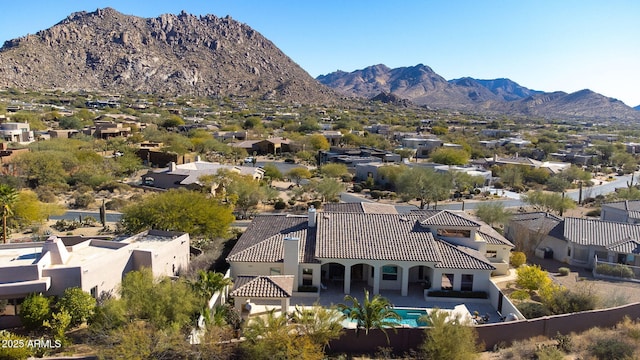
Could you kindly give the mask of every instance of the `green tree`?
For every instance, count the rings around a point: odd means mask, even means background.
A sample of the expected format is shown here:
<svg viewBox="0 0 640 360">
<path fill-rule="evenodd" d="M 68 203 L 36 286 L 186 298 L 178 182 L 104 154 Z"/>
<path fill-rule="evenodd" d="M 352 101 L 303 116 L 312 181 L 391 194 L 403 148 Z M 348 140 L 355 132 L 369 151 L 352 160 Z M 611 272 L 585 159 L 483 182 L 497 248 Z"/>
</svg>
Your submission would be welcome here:
<svg viewBox="0 0 640 360">
<path fill-rule="evenodd" d="M 226 173 L 227 178 L 221 181 L 226 184 L 225 188 L 227 197 L 243 215 L 246 219 L 249 211 L 256 208 L 260 202 L 266 199 L 266 192 L 263 186 L 256 180 L 249 176 L 244 176 L 232 173 Z"/>
<path fill-rule="evenodd" d="M 430 169 L 422 168 L 412 168 L 405 171 L 398 177 L 397 186 L 397 191 L 407 200 L 412 198 L 419 199 L 421 209 L 433 202 L 437 206 L 437 202 L 448 198 L 451 190 L 451 179 L 450 174 L 439 174 Z"/>
<path fill-rule="evenodd" d="M 190 325 L 195 317 L 200 311 L 208 299 L 202 299 L 198 297 L 190 284 L 183 280 L 174 281 L 167 277 L 155 279 L 150 269 L 145 268 L 140 271 L 131 271 L 123 278 L 120 289 L 121 296 L 130 319 L 145 320 L 158 329 L 182 329 Z"/>
<path fill-rule="evenodd" d="M 345 164 L 335 163 L 330 163 L 323 165 L 320 169 L 320 173 L 324 176 L 332 178 L 339 178 L 344 175 L 349 173 L 346 165 Z"/>
<path fill-rule="evenodd" d="M 289 170 L 286 174 L 286 175 L 289 179 L 293 181 L 299 186 L 302 180 L 311 178 L 311 174 L 309 170 L 305 167 L 296 167 Z"/>
<path fill-rule="evenodd" d="M 430 156 L 432 161 L 436 163 L 447 165 L 463 165 L 468 163 L 470 155 L 467 151 L 460 149 L 450 148 L 446 148 L 442 147 L 433 151 Z"/>
<path fill-rule="evenodd" d="M 359 334 L 360 330 L 364 328 L 365 334 L 368 334 L 370 329 L 379 329 L 384 333 L 387 338 L 387 342 L 390 342 L 386 331 L 389 327 L 395 330 L 395 326 L 400 317 L 397 313 L 393 311 L 393 306 L 389 300 L 378 294 L 370 299 L 368 290 L 365 290 L 363 301 L 359 303 L 358 299 L 350 295 L 344 297 L 345 304 L 338 304 L 337 309 L 346 315 L 350 319 L 356 321 L 356 334 Z"/>
<path fill-rule="evenodd" d="M 517 274 L 516 283 L 519 287 L 528 290 L 532 292 L 548 286 L 551 282 L 547 272 L 541 269 L 540 265 L 523 265 L 516 269 Z"/>
<path fill-rule="evenodd" d="M 311 149 L 316 151 L 321 150 L 327 150 L 331 147 L 327 139 L 323 135 L 319 134 L 311 134 L 313 135 L 308 136 L 308 142 L 311 147 Z"/>
<path fill-rule="evenodd" d="M 214 237 L 221 237 L 226 235 L 230 225 L 235 219 L 229 206 L 220 204 L 217 200 L 208 198 L 206 194 L 182 189 L 172 190 L 166 192 L 153 194 L 136 203 L 123 208 L 122 223 L 127 232 L 134 233 L 149 229 L 188 232 L 191 236 Z"/>
<path fill-rule="evenodd" d="M 64 166 L 69 161 L 70 153 L 65 156 L 57 151 L 34 151 L 19 155 L 13 163 L 27 179 L 32 188 L 42 185 L 55 184 L 66 184 L 66 178 L 68 174 Z"/>
<path fill-rule="evenodd" d="M 73 287 L 65 289 L 65 290 L 61 298 L 57 302 L 57 306 L 60 310 L 66 312 L 71 317 L 70 321 L 70 325 L 74 327 L 90 320 L 94 314 L 96 306 L 96 300 L 88 293 L 77 287 Z"/>
<path fill-rule="evenodd" d="M 443 360 L 468 360 L 477 358 L 480 350 L 477 340 L 477 333 L 475 329 L 462 322 L 460 314 L 451 317 L 447 312 L 435 308 L 427 315 L 425 321 L 430 325 L 425 330 L 425 341 L 419 348 L 424 359 Z"/>
<path fill-rule="evenodd" d="M 332 178 L 325 178 L 314 184 L 315 189 L 322 197 L 322 202 L 331 202 L 336 201 L 341 193 L 345 190 L 344 184 L 337 180 Z"/>
<path fill-rule="evenodd" d="M 563 212 L 576 206 L 575 202 L 571 198 L 565 197 L 561 194 L 544 192 L 539 190 L 534 191 L 530 191 L 521 197 L 522 201 L 545 211 L 553 211 L 562 215 Z"/>
<path fill-rule="evenodd" d="M 13 215 L 12 209 L 14 205 L 18 199 L 18 193 L 16 189 L 8 185 L 4 184 L 0 184 L 0 206 L 2 207 L 3 235 L 3 243 L 7 243 L 7 218 Z"/>
<path fill-rule="evenodd" d="M 500 224 L 504 224 L 509 221 L 511 216 L 511 212 L 505 209 L 503 203 L 499 202 L 486 202 L 478 205 L 476 209 L 476 216 L 486 223 L 490 224 L 493 227 L 496 223 Z"/>
<path fill-rule="evenodd" d="M 44 326 L 44 322 L 51 318 L 51 299 L 41 294 L 32 293 L 24 300 L 21 307 L 20 316 L 23 325 L 28 329 L 38 329 Z"/>
<path fill-rule="evenodd" d="M 522 169 L 518 166 L 507 165 L 500 168 L 498 174 L 502 182 L 506 185 L 511 188 L 517 187 L 522 185 L 523 179 L 523 173 Z"/>
<path fill-rule="evenodd" d="M 283 175 L 279 169 L 274 164 L 270 163 L 266 164 L 265 164 L 263 168 L 264 172 L 264 176 L 269 178 L 272 180 L 281 180 L 283 179 Z"/>
<path fill-rule="evenodd" d="M 13 217 L 10 225 L 19 228 L 23 228 L 35 223 L 41 223 L 52 215 L 61 215 L 66 211 L 61 205 L 45 203 L 40 202 L 36 193 L 30 190 L 23 190 L 18 193 L 17 200 L 13 206 Z"/>
</svg>

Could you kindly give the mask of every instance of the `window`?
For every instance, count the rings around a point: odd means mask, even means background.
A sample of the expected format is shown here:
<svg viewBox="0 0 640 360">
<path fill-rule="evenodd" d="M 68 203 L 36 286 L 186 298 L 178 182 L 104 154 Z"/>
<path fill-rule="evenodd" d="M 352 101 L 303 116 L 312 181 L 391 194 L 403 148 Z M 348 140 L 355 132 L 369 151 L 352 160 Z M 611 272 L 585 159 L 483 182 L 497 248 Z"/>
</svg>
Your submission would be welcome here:
<svg viewBox="0 0 640 360">
<path fill-rule="evenodd" d="M 441 289 L 444 290 L 453 290 L 454 274 L 449 274 L 443 273 L 441 279 Z"/>
<path fill-rule="evenodd" d="M 95 286 L 91 288 L 90 291 L 91 296 L 96 299 L 98 298 L 98 288 L 99 287 Z"/>
<path fill-rule="evenodd" d="M 382 280 L 397 280 L 398 267 L 394 266 L 383 266 L 382 269 Z"/>
<path fill-rule="evenodd" d="M 461 281 L 461 290 L 464 291 L 472 291 L 473 289 L 473 285 L 474 275 L 472 274 L 462 274 Z"/>
<path fill-rule="evenodd" d="M 306 286 L 310 286 L 313 285 L 313 269 L 308 268 L 304 268 L 303 271 L 302 285 Z"/>
<path fill-rule="evenodd" d="M 496 258 L 497 256 L 497 251 L 495 250 L 487 250 L 486 253 L 486 257 L 489 258 Z"/>
<path fill-rule="evenodd" d="M 270 275 L 281 275 L 281 269 L 276 267 L 272 268 L 270 268 Z"/>
<path fill-rule="evenodd" d="M 453 237 L 466 238 L 470 238 L 471 236 L 471 230 L 457 229 L 438 229 L 437 231 L 437 235 L 445 237 Z"/>
</svg>

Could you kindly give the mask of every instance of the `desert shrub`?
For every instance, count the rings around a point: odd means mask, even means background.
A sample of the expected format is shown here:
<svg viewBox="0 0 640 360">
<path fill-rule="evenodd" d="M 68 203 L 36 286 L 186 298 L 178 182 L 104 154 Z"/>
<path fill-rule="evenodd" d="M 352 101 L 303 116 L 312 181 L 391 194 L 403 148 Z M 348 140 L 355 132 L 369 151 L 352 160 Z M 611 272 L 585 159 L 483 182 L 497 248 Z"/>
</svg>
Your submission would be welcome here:
<svg viewBox="0 0 640 360">
<path fill-rule="evenodd" d="M 62 219 L 57 221 L 56 222 L 52 227 L 57 230 L 61 232 L 66 232 L 77 229 L 77 228 L 81 227 L 81 223 L 75 220 L 66 220 Z"/>
<path fill-rule="evenodd" d="M 129 191 L 131 190 L 131 186 L 127 184 L 115 181 L 111 181 L 104 183 L 99 186 L 98 190 L 106 190 L 110 192 L 113 192 L 117 190 L 123 192 Z"/>
<path fill-rule="evenodd" d="M 33 354 L 33 347 L 25 346 L 18 346 L 21 344 L 27 344 L 29 338 L 18 335 L 10 332 L 6 330 L 0 330 L 0 343 L 4 345 L 0 349 L 0 359 L 26 359 Z M 12 345 L 17 344 L 17 347 Z"/>
<path fill-rule="evenodd" d="M 127 200 L 119 198 L 115 198 L 105 203 L 105 208 L 108 210 L 116 210 L 114 211 L 120 210 L 129 204 Z"/>
<path fill-rule="evenodd" d="M 601 209 L 594 209 L 589 211 L 585 214 L 585 215 L 589 217 L 600 217 L 601 213 Z"/>
<path fill-rule="evenodd" d="M 353 187 L 353 191 L 354 193 L 358 193 L 362 192 L 363 188 L 360 184 L 354 184 Z"/>
<path fill-rule="evenodd" d="M 524 252 L 512 252 L 510 258 L 510 264 L 515 268 L 517 268 L 526 263 L 526 256 Z"/>
<path fill-rule="evenodd" d="M 76 208 L 86 208 L 90 206 L 94 201 L 95 200 L 93 195 L 89 193 L 80 193 L 78 192 L 74 194 L 74 203 Z"/>
<path fill-rule="evenodd" d="M 590 287 L 583 287 L 577 291 L 571 291 L 565 287 L 550 284 L 540 290 L 540 294 L 543 304 L 550 310 L 552 314 L 560 314 L 585 311 L 595 309 L 598 299 L 592 292 Z"/>
<path fill-rule="evenodd" d="M 633 357 L 634 349 L 632 345 L 615 338 L 607 338 L 596 340 L 589 348 L 589 352 L 599 360 L 617 360 L 630 359 Z"/>
<path fill-rule="evenodd" d="M 535 353 L 535 358 L 539 360 L 560 360 L 564 359 L 564 353 L 555 346 L 551 345 L 543 345 L 539 346 Z"/>
<path fill-rule="evenodd" d="M 559 275 L 562 276 L 568 276 L 570 273 L 570 269 L 566 267 L 560 267 L 558 270 Z"/>
<path fill-rule="evenodd" d="M 542 317 L 551 315 L 550 311 L 547 307 L 542 304 L 533 302 L 526 302 L 516 305 L 516 306 L 523 316 L 528 319 Z"/>
<path fill-rule="evenodd" d="M 603 275 L 619 277 L 626 278 L 633 278 L 634 274 L 633 270 L 629 267 L 625 265 L 619 264 L 597 264 L 596 269 L 596 273 Z"/>
<path fill-rule="evenodd" d="M 570 335 L 565 335 L 561 334 L 558 332 L 554 339 L 555 340 L 557 344 L 556 345 L 558 349 L 566 353 L 570 353 L 573 349 L 573 344 L 572 339 Z"/>
<path fill-rule="evenodd" d="M 30 294 L 23 302 L 21 307 L 20 316 L 23 325 L 28 329 L 38 329 L 43 327 L 45 321 L 49 320 L 51 316 L 51 299 L 41 294 Z"/>
<path fill-rule="evenodd" d="M 53 203 L 57 202 L 58 199 L 56 195 L 52 189 L 48 187 L 44 187 L 40 186 L 35 191 L 38 197 L 38 199 L 42 202 L 49 203 Z"/>
<path fill-rule="evenodd" d="M 282 210 L 286 208 L 287 205 L 286 204 L 282 199 L 280 199 L 276 201 L 274 205 L 274 209 L 278 210 Z"/>
<path fill-rule="evenodd" d="M 90 319 L 94 314 L 96 306 L 96 300 L 88 293 L 79 288 L 75 287 L 73 288 L 67 288 L 64 292 L 62 297 L 58 300 L 57 305 L 60 310 L 67 312 L 70 317 L 70 321 L 69 325 L 73 326 L 77 326 Z"/>
<path fill-rule="evenodd" d="M 521 290 L 517 290 L 510 294 L 509 298 L 522 301 L 530 298 L 530 295 L 528 291 L 520 289 Z"/>
<path fill-rule="evenodd" d="M 371 197 L 374 199 L 379 199 L 383 197 L 383 192 L 379 190 L 372 190 L 370 193 Z"/>
</svg>

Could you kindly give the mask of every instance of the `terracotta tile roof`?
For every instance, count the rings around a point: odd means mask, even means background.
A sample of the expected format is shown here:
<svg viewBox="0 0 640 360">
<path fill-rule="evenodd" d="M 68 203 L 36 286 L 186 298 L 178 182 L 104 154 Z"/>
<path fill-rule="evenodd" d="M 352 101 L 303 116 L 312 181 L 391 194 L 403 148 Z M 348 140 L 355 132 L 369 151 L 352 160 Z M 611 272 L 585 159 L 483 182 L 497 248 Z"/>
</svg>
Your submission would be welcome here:
<svg viewBox="0 0 640 360">
<path fill-rule="evenodd" d="M 440 219 L 447 221 L 450 227 L 452 223 L 467 227 L 471 224 L 480 225 L 473 221 L 447 211 L 430 211 L 405 214 L 371 214 L 359 212 L 321 212 L 317 214 L 317 228 L 307 228 L 307 216 L 262 215 L 257 216 L 241 237 L 227 258 L 230 262 L 282 262 L 284 254 L 284 237 L 297 237 L 301 239 L 300 261 L 305 263 L 318 262 L 322 259 L 344 259 L 430 262 L 442 268 L 493 270 L 492 265 L 487 262 L 483 255 L 468 248 L 450 245 L 444 241 L 436 239 L 430 230 L 420 224 L 426 214 L 431 221 L 439 213 L 445 213 Z M 500 242 L 501 240 L 489 234 L 484 234 L 489 241 Z"/>
<path fill-rule="evenodd" d="M 265 298 L 284 298 L 291 297 L 293 293 L 294 275 L 260 276 L 249 276 L 239 275 L 234 280 L 234 288 L 229 295 L 232 297 Z"/>
<path fill-rule="evenodd" d="M 324 205 L 323 212 L 339 213 L 363 213 L 386 214 L 397 214 L 398 212 L 395 206 L 390 204 L 383 204 L 371 202 L 361 202 L 359 203 L 329 203 Z"/>
<path fill-rule="evenodd" d="M 497 269 L 487 261 L 483 260 L 484 256 L 479 252 L 469 248 L 452 245 L 443 241 L 437 241 L 438 250 L 442 255 L 442 261 L 435 265 L 436 268 L 459 269 L 469 269 L 492 270 Z"/>
<path fill-rule="evenodd" d="M 285 237 L 296 237 L 300 239 L 300 247 L 299 260 L 303 263 L 318 263 L 314 256 L 316 239 L 315 238 L 315 231 L 307 231 L 308 216 L 278 215 L 260 215 L 255 217 L 245 232 L 240 238 L 228 256 L 226 261 L 247 262 L 282 262 L 284 254 L 284 246 L 283 242 Z"/>
<path fill-rule="evenodd" d="M 608 250 L 620 253 L 635 254 L 640 254 L 640 242 L 636 239 L 632 239 L 628 238 L 610 245 L 606 247 Z"/>
<path fill-rule="evenodd" d="M 316 257 L 321 258 L 412 261 L 436 262 L 441 260 L 436 247 L 432 233 L 417 222 L 421 216 L 413 215 L 371 214 L 357 213 L 326 213 L 320 215 L 318 221 L 318 229 L 319 233 L 316 244 Z"/>
<path fill-rule="evenodd" d="M 422 220 L 420 223 L 425 226 L 450 226 L 473 227 L 480 227 L 480 224 L 467 218 L 456 212 L 451 211 L 447 210 L 442 210 L 433 215 Z"/>
<path fill-rule="evenodd" d="M 565 218 L 564 225 L 564 237 L 568 240 L 576 243 L 582 245 L 608 246 L 613 245 L 625 239 L 640 239 L 640 225 L 589 219 L 575 218 Z"/>
<path fill-rule="evenodd" d="M 338 212 L 347 213 L 365 213 L 361 203 L 328 203 L 323 205 L 323 212 L 328 213 L 334 213 Z"/>
</svg>

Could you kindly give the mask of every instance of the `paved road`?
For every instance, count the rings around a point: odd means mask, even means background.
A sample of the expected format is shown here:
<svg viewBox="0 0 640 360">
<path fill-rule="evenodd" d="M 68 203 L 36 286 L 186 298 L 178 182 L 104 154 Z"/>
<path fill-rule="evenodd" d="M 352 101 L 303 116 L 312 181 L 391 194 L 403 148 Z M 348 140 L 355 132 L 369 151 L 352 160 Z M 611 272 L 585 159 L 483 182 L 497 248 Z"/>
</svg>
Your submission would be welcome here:
<svg viewBox="0 0 640 360">
<path fill-rule="evenodd" d="M 527 205 L 520 200 L 519 194 L 511 192 L 494 189 L 487 189 L 493 193 L 497 192 L 502 195 L 503 193 L 506 198 L 487 201 L 464 201 L 438 204 L 436 209 L 459 210 L 468 210 L 475 209 L 480 204 L 484 204 L 492 201 L 501 202 L 505 208 L 514 207 L 518 207 Z M 631 180 L 631 175 L 617 176 L 613 181 L 607 182 L 590 187 L 583 188 L 582 200 L 588 197 L 594 197 L 598 195 L 605 195 L 609 193 L 614 192 L 616 188 L 627 187 L 627 182 Z M 349 203 L 358 202 L 375 202 L 372 200 L 363 198 L 346 192 L 341 194 L 341 201 Z M 418 207 L 410 205 L 396 205 L 397 211 L 401 213 L 405 213 Z M 579 197 L 579 189 L 573 189 L 566 192 L 565 196 L 577 201 Z M 634 176 L 634 184 L 639 177 Z"/>
</svg>

